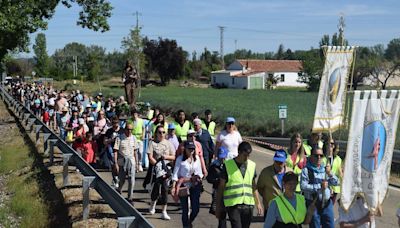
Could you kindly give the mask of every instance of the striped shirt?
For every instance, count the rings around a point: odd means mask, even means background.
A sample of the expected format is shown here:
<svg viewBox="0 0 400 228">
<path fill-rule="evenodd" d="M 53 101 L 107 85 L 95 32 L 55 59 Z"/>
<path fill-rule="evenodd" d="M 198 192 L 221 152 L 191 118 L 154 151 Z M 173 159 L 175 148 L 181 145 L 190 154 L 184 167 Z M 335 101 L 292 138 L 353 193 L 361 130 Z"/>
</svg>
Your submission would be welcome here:
<svg viewBox="0 0 400 228">
<path fill-rule="evenodd" d="M 135 136 L 131 135 L 129 137 L 124 133 L 118 136 L 115 141 L 114 147 L 113 149 L 118 151 L 119 154 L 125 157 L 135 157 L 134 155 L 136 147 L 136 140 Z"/>
</svg>

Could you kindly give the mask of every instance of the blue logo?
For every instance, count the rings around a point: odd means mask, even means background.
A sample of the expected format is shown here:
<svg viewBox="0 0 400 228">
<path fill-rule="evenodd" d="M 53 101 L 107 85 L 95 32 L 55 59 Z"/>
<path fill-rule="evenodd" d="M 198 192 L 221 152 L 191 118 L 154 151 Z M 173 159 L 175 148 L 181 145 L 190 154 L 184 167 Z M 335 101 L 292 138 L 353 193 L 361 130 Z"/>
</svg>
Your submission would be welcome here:
<svg viewBox="0 0 400 228">
<path fill-rule="evenodd" d="M 362 146 L 362 157 L 361 162 L 362 168 L 370 172 L 374 172 L 378 167 L 383 157 L 385 149 L 386 141 L 386 131 L 384 125 L 379 121 L 374 121 L 365 126 L 364 126 Z"/>
</svg>

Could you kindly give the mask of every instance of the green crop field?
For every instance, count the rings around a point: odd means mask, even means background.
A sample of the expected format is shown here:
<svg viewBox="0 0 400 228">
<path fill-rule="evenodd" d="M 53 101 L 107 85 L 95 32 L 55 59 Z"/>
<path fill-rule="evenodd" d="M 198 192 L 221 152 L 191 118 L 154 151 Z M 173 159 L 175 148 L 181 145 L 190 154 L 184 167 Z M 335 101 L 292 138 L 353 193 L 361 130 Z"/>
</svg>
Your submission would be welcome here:
<svg viewBox="0 0 400 228">
<path fill-rule="evenodd" d="M 292 89 L 284 88 L 273 90 L 250 90 L 180 87 L 178 82 L 172 82 L 169 86 L 165 87 L 150 86 L 141 89 L 139 101 L 145 102 L 149 102 L 154 106 L 159 108 L 165 113 L 169 114 L 182 108 L 189 115 L 193 112 L 198 112 L 202 118 L 205 109 L 211 109 L 214 117 L 221 127 L 224 120 L 227 116 L 232 116 L 236 118 L 238 127 L 242 135 L 251 136 L 281 136 L 281 123 L 278 117 L 278 105 L 283 104 L 287 105 L 288 109 L 287 113 L 288 117 L 285 123 L 285 132 L 284 137 L 288 137 L 295 132 L 300 132 L 304 137 L 309 134 L 312 124 L 317 98 L 317 92 L 307 92 L 301 89 Z M 122 85 L 116 78 L 98 83 L 91 83 L 85 82 L 80 85 L 73 85 L 71 81 L 55 82 L 54 86 L 58 88 L 79 89 L 93 95 L 100 91 L 106 96 L 117 96 L 124 95 L 124 91 Z M 348 129 L 344 127 L 333 134 L 335 138 L 342 140 L 347 140 Z M 400 147 L 399 137 L 397 137 L 396 144 L 396 148 Z M 353 100 L 350 95 L 347 100 Z M 351 118 L 351 113 L 348 113 L 348 117 Z M 359 88 L 362 89 L 372 89 L 370 88 Z"/>
</svg>

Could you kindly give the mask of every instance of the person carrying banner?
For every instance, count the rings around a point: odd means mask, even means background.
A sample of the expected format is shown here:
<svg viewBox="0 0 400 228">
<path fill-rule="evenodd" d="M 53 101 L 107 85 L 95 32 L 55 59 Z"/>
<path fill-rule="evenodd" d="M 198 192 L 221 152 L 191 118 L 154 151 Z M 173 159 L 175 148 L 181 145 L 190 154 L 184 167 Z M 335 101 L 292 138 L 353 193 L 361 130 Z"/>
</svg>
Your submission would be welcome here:
<svg viewBox="0 0 400 228">
<path fill-rule="evenodd" d="M 331 191 L 329 187 L 338 185 L 338 180 L 336 176 L 332 174 L 330 164 L 324 165 L 323 166 L 322 159 L 324 155 L 322 149 L 317 146 L 314 146 L 311 151 L 311 155 L 307 161 L 307 165 L 302 171 L 301 178 L 301 182 L 300 186 L 304 194 L 306 200 L 307 208 L 316 198 L 316 210 L 315 210 L 309 227 L 314 228 L 327 227 L 334 227 L 334 217 L 333 204 L 331 198 Z"/>
<path fill-rule="evenodd" d="M 322 162 L 325 165 L 329 163 L 331 167 L 331 171 L 337 178 L 338 176 L 340 183 L 343 176 L 342 165 L 342 160 L 340 156 L 338 155 L 339 151 L 339 147 L 337 143 L 333 138 L 329 137 L 328 137 L 324 144 L 323 150 L 325 155 Z M 331 189 L 333 193 L 332 196 L 332 201 L 334 205 L 335 203 L 338 195 L 340 195 L 341 189 L 340 190 L 340 185 L 336 186 L 331 186 Z"/>
<path fill-rule="evenodd" d="M 284 193 L 282 193 L 277 196 L 271 201 L 267 215 L 265 219 L 264 228 L 299 228 L 303 224 L 308 224 L 310 221 L 312 216 L 315 209 L 315 201 L 313 201 L 307 210 L 305 199 L 304 196 L 295 192 L 296 187 L 298 183 L 298 175 L 291 171 L 286 173 L 283 177 L 283 183 Z"/>
<path fill-rule="evenodd" d="M 362 197 L 357 197 L 357 198 L 347 212 L 341 207 L 340 206 L 338 210 L 339 214 L 338 224 L 339 223 L 341 228 L 351 228 L 355 227 L 362 228 L 375 228 L 375 221 L 373 213 L 370 212 L 367 205 L 365 201 Z"/>
</svg>

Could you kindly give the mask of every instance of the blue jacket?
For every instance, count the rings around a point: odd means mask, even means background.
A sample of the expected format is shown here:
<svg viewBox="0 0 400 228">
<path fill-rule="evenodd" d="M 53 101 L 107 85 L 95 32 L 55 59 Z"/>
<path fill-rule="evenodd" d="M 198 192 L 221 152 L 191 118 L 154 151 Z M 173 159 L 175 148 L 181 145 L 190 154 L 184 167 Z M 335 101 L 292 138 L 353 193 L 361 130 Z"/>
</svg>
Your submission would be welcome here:
<svg viewBox="0 0 400 228">
<path fill-rule="evenodd" d="M 202 145 L 203 157 L 208 158 L 209 158 L 213 155 L 214 149 L 214 144 L 212 139 L 211 136 L 207 130 L 203 129 L 201 129 L 201 135 L 198 135 L 196 132 L 196 140 Z"/>
<path fill-rule="evenodd" d="M 313 200 L 313 194 L 317 194 L 318 200 L 322 201 L 323 197 L 326 201 L 330 198 L 331 194 L 330 188 L 326 188 L 323 192 L 321 188 L 321 184 L 325 178 L 328 182 L 328 186 L 338 186 L 338 179 L 335 175 L 327 176 L 325 171 L 325 167 L 322 163 L 320 167 L 314 166 L 308 159 L 307 166 L 302 170 L 300 184 L 301 190 L 303 191 L 305 199 L 309 200 Z M 309 172 L 311 175 L 310 177 Z"/>
</svg>

